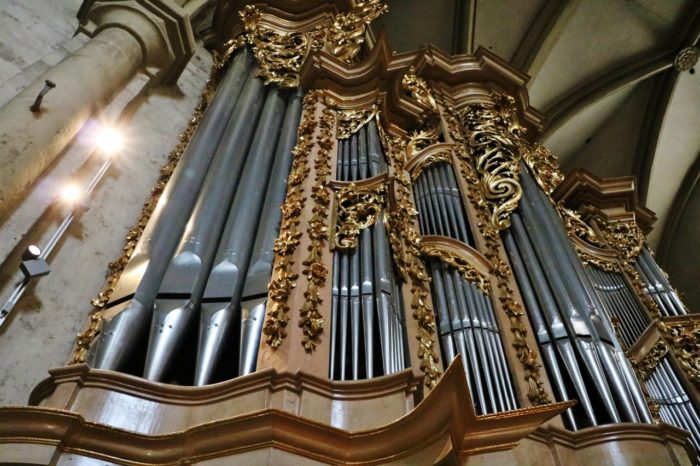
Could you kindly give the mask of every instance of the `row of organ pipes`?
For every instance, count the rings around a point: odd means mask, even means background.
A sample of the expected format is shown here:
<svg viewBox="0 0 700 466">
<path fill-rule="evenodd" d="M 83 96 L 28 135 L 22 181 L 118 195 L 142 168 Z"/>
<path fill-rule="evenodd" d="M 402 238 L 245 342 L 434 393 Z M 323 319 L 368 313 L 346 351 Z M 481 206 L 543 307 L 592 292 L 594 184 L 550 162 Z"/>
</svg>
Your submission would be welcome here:
<svg viewBox="0 0 700 466">
<path fill-rule="evenodd" d="M 274 260 L 273 244 L 278 234 L 287 180 L 301 112 L 302 91 L 265 85 L 257 75 L 252 53 L 245 48 L 235 54 L 198 128 L 163 193 L 105 311 L 105 323 L 88 359 L 97 368 L 127 372 L 154 381 L 200 386 L 255 372 L 270 277 Z M 565 426 L 573 430 L 610 423 L 653 422 L 644 393 L 623 350 L 637 340 L 651 322 L 622 275 L 581 264 L 553 204 L 523 165 L 520 178 L 524 193 L 510 227 L 500 233 L 557 400 L 577 399 L 579 403 L 562 414 Z M 406 338 L 406 308 L 382 216 L 373 225 L 362 230 L 355 247 L 334 250 L 331 278 L 329 379 L 343 381 L 367 379 L 399 372 L 411 365 Z M 492 298 L 438 259 L 426 259 L 444 367 L 460 353 L 477 415 L 519 409 L 509 351 L 505 348 Z M 440 161 L 424 168 L 412 181 L 420 234 L 447 237 L 477 248 L 453 165 Z M 349 184 L 388 172 L 374 119 L 338 143 L 335 180 Z M 661 419 L 690 431 L 695 448 L 700 450 L 700 418 L 667 357 L 644 383 L 644 389 L 660 407 Z M 646 248 L 635 263 L 648 292 L 666 317 L 686 314 L 685 308 Z M 619 322 L 620 342 L 616 338 L 612 323 Z"/>
<path fill-rule="evenodd" d="M 428 261 L 432 283 L 432 292 L 442 350 L 442 358 L 447 365 L 458 353 L 464 356 L 468 384 L 478 415 L 516 409 L 517 403 L 499 330 L 490 299 L 473 284 L 464 279 L 456 269 L 445 265 L 438 260 L 432 259 Z M 470 246 L 474 246 L 452 165 L 447 163 L 437 163 L 429 166 L 414 179 L 413 190 L 418 209 L 420 230 L 423 235 L 438 235 L 458 240 Z"/>
</svg>

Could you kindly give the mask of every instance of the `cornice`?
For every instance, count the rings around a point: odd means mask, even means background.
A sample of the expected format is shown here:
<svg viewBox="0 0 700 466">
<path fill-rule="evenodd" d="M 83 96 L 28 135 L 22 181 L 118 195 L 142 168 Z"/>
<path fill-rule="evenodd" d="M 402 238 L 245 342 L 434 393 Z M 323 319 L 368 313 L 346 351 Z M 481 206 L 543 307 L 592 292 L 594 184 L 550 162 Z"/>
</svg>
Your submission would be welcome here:
<svg viewBox="0 0 700 466">
<path fill-rule="evenodd" d="M 602 179 L 583 169 L 576 169 L 570 173 L 551 195 L 556 202 L 562 201 L 569 208 L 578 210 L 582 207 L 593 207 L 599 210 L 609 219 L 634 219 L 643 231 L 648 234 L 656 220 L 656 216 L 654 212 L 642 205 L 639 201 L 637 193 L 637 186 L 633 176 Z"/>
<path fill-rule="evenodd" d="M 111 461 L 117 460 L 122 464 L 182 464 L 244 451 L 273 447 L 332 464 L 378 464 L 408 456 L 438 442 L 447 435 L 457 455 L 463 456 L 478 452 L 505 450 L 512 448 L 539 426 L 575 403 L 570 401 L 481 416 L 475 415 L 460 356 L 454 360 L 437 385 L 417 407 L 401 418 L 382 426 L 365 430 L 347 431 L 276 409 L 265 409 L 199 425 L 180 431 L 159 435 L 140 434 L 85 420 L 81 415 L 69 411 L 40 407 L 0 407 L 0 443 L 16 443 L 53 445 L 66 452 L 79 452 L 84 455 Z M 84 373 L 94 372 L 84 366 L 77 371 Z M 162 384 L 144 383 L 163 389 Z"/>
</svg>

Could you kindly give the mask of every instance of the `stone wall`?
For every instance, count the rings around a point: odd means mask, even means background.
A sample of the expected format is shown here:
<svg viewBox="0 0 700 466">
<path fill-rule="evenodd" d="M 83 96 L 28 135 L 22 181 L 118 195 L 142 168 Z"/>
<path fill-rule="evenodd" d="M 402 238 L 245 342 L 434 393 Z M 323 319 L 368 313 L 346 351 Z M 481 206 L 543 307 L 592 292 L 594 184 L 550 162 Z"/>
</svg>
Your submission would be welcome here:
<svg viewBox="0 0 700 466">
<path fill-rule="evenodd" d="M 89 209 L 74 222 L 49 259 L 52 272 L 31 285 L 0 330 L 0 405 L 25 404 L 32 388 L 47 375 L 47 369 L 63 365 L 68 360 L 77 332 L 81 331 L 91 308 L 90 301 L 102 287 L 108 263 L 119 256 L 125 235 L 136 219 L 158 175 L 159 168 L 178 141 L 178 135 L 185 127 L 197 103 L 210 71 L 211 55 L 200 45 L 175 86 L 149 88 L 147 76 L 138 74 L 107 108 L 100 109 L 53 165 L 45 172 L 19 207 L 0 220 L 0 304 L 4 304 L 17 279 L 21 254 L 28 244 L 43 246 L 67 213 L 56 197 L 69 180 L 84 186 L 100 166 L 92 155 L 91 131 L 101 121 L 114 121 L 128 108 L 131 115 L 123 125 L 127 144 L 89 200 Z M 82 0 L 4 0 L 0 5 L 0 106 L 6 102 L 45 71 L 89 40 L 83 34 L 72 37 L 77 27 L 76 13 Z M 50 92 L 60 93 L 60 86 Z"/>
</svg>

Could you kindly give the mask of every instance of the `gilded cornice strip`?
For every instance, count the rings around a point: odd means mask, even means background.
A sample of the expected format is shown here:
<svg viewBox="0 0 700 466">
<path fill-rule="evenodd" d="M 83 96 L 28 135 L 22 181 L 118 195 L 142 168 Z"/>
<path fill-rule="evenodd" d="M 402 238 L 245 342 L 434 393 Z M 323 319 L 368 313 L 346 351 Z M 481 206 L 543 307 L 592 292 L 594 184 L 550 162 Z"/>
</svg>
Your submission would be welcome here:
<svg viewBox="0 0 700 466">
<path fill-rule="evenodd" d="M 148 199 L 144 204 L 135 224 L 127 233 L 122 249 L 122 253 L 116 260 L 109 263 L 106 282 L 96 297 L 91 300 L 93 308 L 86 328 L 77 335 L 76 342 L 70 360 L 71 365 L 85 362 L 90 346 L 99 333 L 102 321 L 102 311 L 109 301 L 118 281 L 124 269 L 127 265 L 146 226 L 166 186 L 191 138 L 194 134 L 205 113 L 206 109 L 212 100 L 219 82 L 231 58 L 231 52 L 222 56 L 215 55 L 210 75 L 203 90 L 198 103 L 185 129 L 180 133 L 176 147 L 169 154 L 167 160 L 161 167 L 159 171 L 159 176 L 153 188 Z"/>
<path fill-rule="evenodd" d="M 288 300 L 295 286 L 299 275 L 294 272 L 292 257 L 299 246 L 302 233 L 299 229 L 300 217 L 306 203 L 308 193 L 304 193 L 304 182 L 310 172 L 309 162 L 312 149 L 315 144 L 314 135 L 317 131 L 318 123 L 315 118 L 316 106 L 319 97 L 317 93 L 310 93 L 305 96 L 302 107 L 302 114 L 297 133 L 297 142 L 292 152 L 294 157 L 287 183 L 287 192 L 285 200 L 281 207 L 283 216 L 278 237 L 274 244 L 275 261 L 271 281 L 268 286 L 269 292 L 269 299 L 263 331 L 267 335 L 266 342 L 273 348 L 278 348 L 287 334 L 286 326 L 289 320 L 289 310 Z"/>
<path fill-rule="evenodd" d="M 512 272 L 509 265 L 502 257 L 502 245 L 498 231 L 492 221 L 492 214 L 474 164 L 474 158 L 468 155 L 463 145 L 457 145 L 453 155 L 458 164 L 459 171 L 466 183 L 468 198 L 476 210 L 478 221 L 477 226 L 485 242 L 484 255 L 491 265 L 492 274 L 496 281 L 497 287 L 494 291 L 510 321 L 510 329 L 513 334 L 513 344 L 517 357 L 524 369 L 524 378 L 528 385 L 527 398 L 535 405 L 547 404 L 552 402 L 545 390 L 541 377 L 537 353 L 530 345 L 527 338 L 527 328 L 524 323 L 525 313 L 521 304 L 515 300 L 515 292 L 510 282 Z M 448 105 L 441 109 L 442 118 L 446 122 L 449 138 L 456 143 L 464 143 L 466 139 L 461 124 L 457 119 L 455 109 Z"/>
<path fill-rule="evenodd" d="M 383 464 L 401 459 L 436 444 L 435 432 L 448 432 L 454 449 L 459 456 L 491 450 L 505 450 L 513 447 L 543 423 L 557 415 L 576 402 L 571 401 L 482 416 L 475 415 L 460 356 L 451 364 L 441 381 L 414 410 L 393 422 L 377 428 L 351 432 L 275 409 L 266 409 L 222 420 L 199 425 L 182 431 L 159 435 L 145 435 L 88 421 L 73 412 L 41 407 L 0 407 L 0 443 L 18 443 L 53 445 L 63 451 L 130 465 L 171 465 L 196 462 L 252 450 L 271 447 L 334 465 L 361 464 Z"/>
<path fill-rule="evenodd" d="M 522 195 L 522 188 L 519 180 L 520 172 L 521 144 L 519 140 L 524 129 L 518 122 L 514 106 L 514 99 L 506 95 L 497 95 L 495 99 L 496 104 L 493 108 L 480 104 L 468 105 L 461 115 L 467 138 L 467 144 L 477 177 L 475 181 L 482 188 L 485 204 L 490 214 L 489 220 L 493 227 L 499 230 L 508 228 L 510 224 L 510 213 L 515 210 Z"/>
</svg>

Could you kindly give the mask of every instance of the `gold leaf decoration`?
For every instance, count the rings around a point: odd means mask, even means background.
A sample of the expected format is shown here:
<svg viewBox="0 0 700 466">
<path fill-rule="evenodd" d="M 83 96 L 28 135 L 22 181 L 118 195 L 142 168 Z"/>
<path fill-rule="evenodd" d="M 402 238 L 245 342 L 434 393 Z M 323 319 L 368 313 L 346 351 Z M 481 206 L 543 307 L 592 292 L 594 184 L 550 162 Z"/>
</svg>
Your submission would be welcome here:
<svg viewBox="0 0 700 466">
<path fill-rule="evenodd" d="M 467 145 L 474 160 L 474 167 L 478 176 L 477 183 L 481 187 L 490 215 L 490 223 L 498 230 L 510 227 L 510 213 L 515 210 L 522 195 L 522 189 L 519 182 L 521 149 L 518 138 L 525 131 L 516 121 L 513 97 L 503 95 L 495 95 L 495 107 L 489 107 L 481 104 L 469 105 L 462 114 L 462 122 L 468 136 Z"/>
<path fill-rule="evenodd" d="M 383 146 L 396 173 L 393 179 L 392 189 L 395 195 L 388 208 L 387 227 L 392 251 L 401 279 L 410 285 L 412 315 L 418 325 L 418 356 L 421 370 L 425 375 L 424 384 L 433 389 L 442 373 L 439 367 L 439 349 L 435 341 L 436 325 L 434 313 L 429 304 L 429 288 L 430 278 L 421 259 L 422 249 L 420 235 L 415 227 L 417 211 L 412 200 L 411 181 L 405 167 L 408 141 L 399 137 L 389 135 L 378 125 Z"/>
<path fill-rule="evenodd" d="M 331 247 L 335 249 L 352 249 L 356 247 L 361 230 L 368 228 L 378 220 L 385 201 L 385 189 L 383 185 L 369 190 L 359 190 L 355 184 L 351 184 L 342 188 L 335 193 L 334 222 L 334 229 L 332 236 Z"/>
<path fill-rule="evenodd" d="M 497 295 L 510 322 L 510 329 L 513 334 L 513 344 L 517 357 L 524 369 L 524 379 L 528 385 L 527 398 L 535 405 L 548 404 L 552 402 L 545 390 L 540 373 L 541 366 L 537 361 L 537 353 L 529 344 L 527 338 L 527 329 L 524 323 L 525 313 L 523 307 L 514 299 L 515 292 L 510 283 L 512 272 L 507 262 L 501 257 L 505 256 L 492 209 L 492 202 L 487 199 L 487 195 L 474 162 L 474 157 L 469 156 L 462 144 L 453 151 L 460 173 L 466 182 L 468 198 L 475 207 L 478 219 L 477 225 L 485 243 L 484 255 L 490 262 L 497 285 Z M 457 142 L 463 142 L 467 140 L 462 131 L 470 129 L 463 127 L 454 116 L 456 114 L 454 108 L 446 105 L 442 114 L 447 124 L 447 129 L 451 139 Z M 503 121 L 498 126 L 507 126 L 513 129 L 508 131 L 513 137 L 518 134 L 517 125 Z M 504 147 L 501 141 L 491 147 L 497 152 Z M 517 146 L 510 140 L 508 146 L 510 151 Z M 506 163 L 516 163 L 512 158 Z M 484 152 L 481 157 L 489 157 Z M 469 139 L 475 138 L 473 132 Z"/>
<path fill-rule="evenodd" d="M 557 157 L 553 154 L 545 147 L 537 143 L 523 149 L 522 155 L 523 159 L 526 163 L 537 182 L 546 194 L 550 195 L 563 181 L 565 177 L 559 166 Z"/>
<path fill-rule="evenodd" d="M 422 251 L 425 256 L 436 258 L 446 265 L 456 269 L 465 280 L 475 285 L 485 294 L 489 294 L 491 290 L 490 282 L 488 281 L 488 277 L 483 274 L 467 260 L 460 256 L 437 246 L 427 246 L 423 245 Z"/>
<path fill-rule="evenodd" d="M 305 301 L 300 310 L 300 318 L 299 325 L 303 330 L 304 336 L 301 343 L 307 352 L 312 352 L 316 347 L 318 338 L 323 331 L 324 320 L 319 309 L 322 302 L 319 289 L 324 286 L 328 275 L 328 270 L 322 259 L 322 253 L 329 238 L 328 225 L 329 208 L 331 200 L 330 177 L 332 173 L 331 166 L 331 151 L 334 147 L 335 111 L 326 105 L 322 112 L 316 142 L 318 148 L 314 160 L 314 169 L 315 175 L 310 197 L 314 202 L 307 230 L 310 241 L 307 256 L 302 263 L 305 267 L 302 273 L 307 277 L 307 288 L 304 294 Z M 316 95 L 321 96 L 321 91 L 316 91 Z"/>
<path fill-rule="evenodd" d="M 341 12 L 305 30 L 291 31 L 272 26 L 271 23 L 263 21 L 263 14 L 255 5 L 248 5 L 239 13 L 243 22 L 246 34 L 240 38 L 230 42 L 240 45 L 247 43 L 251 46 L 259 65 L 258 75 L 268 84 L 274 83 L 282 87 L 296 87 L 299 82 L 299 73 L 307 55 L 312 50 L 324 49 L 346 63 L 351 63 L 360 51 L 365 39 L 365 27 L 377 17 L 387 11 L 388 7 L 377 0 L 360 0 L 350 12 Z"/>
<path fill-rule="evenodd" d="M 263 332 L 267 337 L 265 342 L 273 348 L 278 348 L 287 334 L 286 327 L 289 320 L 288 314 L 290 310 L 287 301 L 296 285 L 296 281 L 299 276 L 293 270 L 294 263 L 292 257 L 300 243 L 302 233 L 298 228 L 300 221 L 300 217 L 306 201 L 303 185 L 310 171 L 309 162 L 311 151 L 314 144 L 313 136 L 318 124 L 315 118 L 316 104 L 318 100 L 318 94 L 310 93 L 305 96 L 302 107 L 302 114 L 297 133 L 297 142 L 292 152 L 294 156 L 287 184 L 287 192 L 285 200 L 281 208 L 283 214 L 279 234 L 274 244 L 275 264 L 271 281 L 268 286 L 269 292 L 269 303 L 263 328 Z"/>
<path fill-rule="evenodd" d="M 671 343 L 671 347 L 678 362 L 687 375 L 689 380 L 695 384 L 700 386 L 700 324 L 696 321 L 689 321 L 684 323 L 666 325 L 663 327 L 666 338 Z"/>
<path fill-rule="evenodd" d="M 338 110 L 337 114 L 338 116 L 336 138 L 339 139 L 347 139 L 374 118 L 375 118 L 378 112 L 377 105 L 367 109 Z"/>
<path fill-rule="evenodd" d="M 437 111 L 437 104 L 425 80 L 416 75 L 415 67 L 411 66 L 404 75 L 401 82 L 401 87 L 410 94 L 412 99 L 413 99 L 422 105 L 434 111 Z"/>
</svg>

